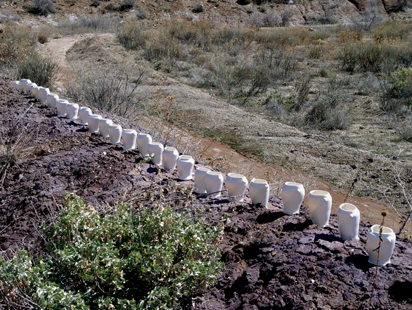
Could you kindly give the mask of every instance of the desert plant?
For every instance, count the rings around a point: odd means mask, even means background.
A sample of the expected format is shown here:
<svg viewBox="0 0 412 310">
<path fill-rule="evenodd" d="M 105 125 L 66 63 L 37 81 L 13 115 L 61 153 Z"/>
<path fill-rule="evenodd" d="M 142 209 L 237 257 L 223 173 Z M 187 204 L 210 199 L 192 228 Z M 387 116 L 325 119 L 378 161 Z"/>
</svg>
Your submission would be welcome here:
<svg viewBox="0 0 412 310">
<path fill-rule="evenodd" d="M 394 175 L 396 186 L 394 187 L 396 192 L 393 191 L 389 188 L 385 189 L 384 196 L 387 201 L 389 205 L 396 213 L 401 220 L 402 225 L 399 230 L 396 234 L 400 235 L 407 224 L 412 218 L 412 199 L 410 183 L 405 181 L 405 177 L 401 173 L 400 169 L 396 168 Z"/>
<path fill-rule="evenodd" d="M 392 22 L 384 24 L 372 29 L 371 32 L 375 41 L 379 43 L 386 41 L 400 40 L 404 40 L 408 37 L 412 30 L 410 25 L 408 24 L 397 22 Z"/>
<path fill-rule="evenodd" d="M 54 3 L 52 1 L 48 0 L 31 0 L 31 7 L 30 5 L 27 9 L 29 13 L 43 15 L 47 15 L 50 13 L 54 13 L 55 11 Z"/>
<path fill-rule="evenodd" d="M 328 81 L 326 89 L 319 94 L 317 99 L 309 110 L 305 116 L 305 124 L 314 127 L 325 130 L 329 130 L 344 129 L 348 127 L 350 123 L 350 112 L 347 107 L 343 104 L 344 102 L 342 88 L 342 80 L 338 80 L 337 78 L 333 78 Z"/>
<path fill-rule="evenodd" d="M 51 87 L 56 76 L 59 68 L 57 63 L 53 59 L 46 57 L 44 57 L 37 53 L 33 53 L 23 60 L 17 64 L 17 72 L 18 78 L 24 78 L 29 79 L 39 85 L 46 87 Z"/>
<path fill-rule="evenodd" d="M 33 130 L 29 130 L 22 124 L 21 120 L 30 110 L 33 104 L 26 109 L 22 115 L 17 118 L 12 117 L 9 122 L 9 123 L 4 126 L 0 127 L 0 187 L 2 187 L 7 176 L 9 168 L 20 163 L 24 158 L 28 156 L 31 148 L 31 142 Z"/>
<path fill-rule="evenodd" d="M 113 207 L 106 207 L 101 214 L 74 194 L 65 195 L 63 207 L 58 221 L 50 225 L 42 225 L 49 251 L 49 256 L 36 258 L 23 251 L 9 259 L 0 258 L 0 298 L 3 304 L 23 307 L 28 304 L 35 309 L 72 309 L 164 309 L 176 308 L 182 299 L 200 290 L 215 281 L 217 272 L 221 269 L 220 254 L 216 245 L 223 230 L 219 227 L 208 227 L 200 221 L 192 219 L 190 215 L 177 213 L 160 201 L 152 199 L 152 207 L 143 208 L 130 204 L 119 204 Z M 160 193 L 164 194 L 163 188 L 158 191 L 145 192 L 155 198 Z"/>
<path fill-rule="evenodd" d="M 57 26 L 57 28 L 60 34 L 67 35 L 82 33 L 95 32 L 112 32 L 116 28 L 119 23 L 119 18 L 110 14 L 106 14 L 104 15 L 96 15 L 80 16 L 75 19 L 67 19 L 60 22 Z"/>
<path fill-rule="evenodd" d="M 298 111 L 300 111 L 303 105 L 307 102 L 311 86 L 312 78 L 313 77 L 309 74 L 308 74 L 300 76 L 296 81 L 295 84 L 296 98 L 294 104 L 292 104 L 289 108 L 289 110 Z"/>
<path fill-rule="evenodd" d="M 103 71 L 98 68 L 94 68 L 87 71 L 79 70 L 77 76 L 72 82 L 67 84 L 65 92 L 68 96 L 76 102 L 83 102 L 90 106 L 95 107 L 103 111 L 109 112 L 120 116 L 134 118 L 139 112 L 138 102 L 143 98 L 137 96 L 136 91 L 145 72 L 140 71 L 135 78 L 131 79 L 119 65 L 119 69 L 116 73 L 112 70 L 109 72 Z"/>
<path fill-rule="evenodd" d="M 384 111 L 389 113 L 394 112 L 398 112 L 404 107 L 409 107 L 412 103 L 412 68 L 404 68 L 400 70 L 393 72 L 383 76 L 381 80 L 381 94 L 379 104 L 380 109 Z"/>
<path fill-rule="evenodd" d="M 119 41 L 126 49 L 136 49 L 140 47 L 144 47 L 146 42 L 147 38 L 143 31 L 142 27 L 140 23 L 135 21 L 127 21 L 118 28 L 116 33 Z"/>
</svg>

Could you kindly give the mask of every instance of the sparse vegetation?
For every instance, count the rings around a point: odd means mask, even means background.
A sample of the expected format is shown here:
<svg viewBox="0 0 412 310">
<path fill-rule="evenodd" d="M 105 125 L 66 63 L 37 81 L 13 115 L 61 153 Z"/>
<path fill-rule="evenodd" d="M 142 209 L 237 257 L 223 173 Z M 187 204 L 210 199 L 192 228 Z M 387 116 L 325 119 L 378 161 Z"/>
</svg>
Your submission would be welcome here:
<svg viewBox="0 0 412 310">
<path fill-rule="evenodd" d="M 50 0 L 31 0 L 31 5 L 26 8 L 29 13 L 41 15 L 46 15 L 46 16 L 51 13 L 54 13 L 55 11 L 54 3 Z"/>
<path fill-rule="evenodd" d="M 33 53 L 19 63 L 17 69 L 17 76 L 20 80 L 22 78 L 29 79 L 39 85 L 41 85 L 44 87 L 51 87 L 56 76 L 58 72 L 58 64 L 50 58 L 46 57 L 43 57 L 36 53 Z"/>
<path fill-rule="evenodd" d="M 39 309 L 57 308 L 62 309 L 129 309 L 174 309 L 182 299 L 200 291 L 215 281 L 216 275 L 223 267 L 219 261 L 220 255 L 217 246 L 222 231 L 220 227 L 208 227 L 200 221 L 192 219 L 190 215 L 176 213 L 161 200 L 152 199 L 151 207 L 140 208 L 134 204 L 121 204 L 111 207 L 106 207 L 101 213 L 90 205 L 85 205 L 81 199 L 73 194 L 65 195 L 65 201 L 58 220 L 51 225 L 42 227 L 49 251 L 46 256 L 32 256 L 27 250 L 12 254 L 8 259 L 0 258 L 0 299 L 2 304 L 13 307 Z M 165 188 L 155 192 L 144 193 L 154 198 L 169 192 Z"/>
<path fill-rule="evenodd" d="M 144 74 L 143 71 L 138 75 L 132 79 L 119 67 L 117 72 L 103 72 L 97 68 L 85 71 L 79 70 L 76 78 L 70 83 L 68 83 L 65 90 L 68 97 L 77 102 L 83 102 L 91 107 L 95 107 L 101 110 L 121 116 L 133 118 L 137 115 L 140 108 L 138 104 L 141 99 L 137 96 L 135 92 L 140 83 L 141 79 Z"/>
</svg>

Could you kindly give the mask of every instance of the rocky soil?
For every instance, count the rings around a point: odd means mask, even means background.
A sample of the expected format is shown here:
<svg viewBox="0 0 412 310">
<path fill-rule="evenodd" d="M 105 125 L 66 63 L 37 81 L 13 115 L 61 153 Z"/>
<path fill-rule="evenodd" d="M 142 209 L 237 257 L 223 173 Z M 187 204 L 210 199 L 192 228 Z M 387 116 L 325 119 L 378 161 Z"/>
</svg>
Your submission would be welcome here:
<svg viewBox="0 0 412 310">
<path fill-rule="evenodd" d="M 366 22 L 377 14 L 383 18 L 402 19 L 410 19 L 405 0 L 378 0 L 374 1 L 364 0 L 271 0 L 267 1 L 257 0 L 227 0 L 223 1 L 211 0 L 199 0 L 195 1 L 189 0 L 156 0 L 136 1 L 134 7 L 121 9 L 122 4 L 126 1 L 119 0 L 93 1 L 87 0 L 53 0 L 55 11 L 51 16 L 42 18 L 41 23 L 55 23 L 63 19 L 92 14 L 97 15 L 110 14 L 122 17 L 136 17 L 152 24 L 178 16 L 192 21 L 205 20 L 221 24 L 237 24 L 242 23 L 263 26 L 265 20 L 275 23 L 294 26 L 307 24 L 344 23 L 351 23 L 367 10 L 373 7 L 373 12 L 366 17 Z M 22 16 L 23 22 L 33 26 L 38 25 L 38 20 L 31 18 L 32 14 L 27 13 L 27 8 L 31 6 L 28 0 L 16 0 L 14 1 L 3 1 L 0 5 L 0 21 L 19 21 Z"/>
<path fill-rule="evenodd" d="M 372 295 L 375 267 L 367 263 L 367 253 L 365 249 L 366 233 L 371 224 L 362 222 L 360 229 L 360 241 L 340 241 L 337 226 L 336 216 L 332 214 L 329 227 L 320 228 L 312 223 L 304 206 L 298 215 L 287 216 L 282 213 L 282 201 L 273 195 L 268 209 L 251 205 L 248 196 L 243 203 L 230 202 L 225 193 L 221 199 L 215 200 L 205 197 L 198 197 L 193 201 L 194 205 L 203 206 L 205 221 L 210 224 L 215 223 L 225 213 L 229 215 L 221 244 L 222 258 L 226 267 L 216 284 L 201 295 L 193 298 L 191 303 L 184 307 L 194 309 L 410 309 L 412 302 L 410 294 L 412 287 L 412 243 L 406 239 L 398 239 L 391 263 L 379 269 L 375 289 Z M 39 246 L 38 223 L 51 221 L 56 215 L 62 203 L 62 193 L 74 192 L 95 206 L 116 201 L 145 188 L 160 186 L 169 179 L 177 179 L 177 173 L 159 172 L 152 164 L 142 163 L 137 151 L 123 151 L 121 147 L 108 144 L 106 139 L 88 132 L 87 128 L 64 118 L 58 118 L 55 110 L 47 108 L 28 96 L 24 96 L 12 91 L 7 85 L 7 79 L 1 78 L 0 83 L 0 125 L 3 141 L 13 141 L 21 132 L 26 139 L 8 171 L 0 192 L 0 247 L 4 250 L 26 243 Z M 126 128 L 142 129 L 121 119 L 111 117 Z M 190 181 L 180 183 L 189 187 L 194 184 Z M 17 130 L 10 130 L 19 119 Z"/>
</svg>

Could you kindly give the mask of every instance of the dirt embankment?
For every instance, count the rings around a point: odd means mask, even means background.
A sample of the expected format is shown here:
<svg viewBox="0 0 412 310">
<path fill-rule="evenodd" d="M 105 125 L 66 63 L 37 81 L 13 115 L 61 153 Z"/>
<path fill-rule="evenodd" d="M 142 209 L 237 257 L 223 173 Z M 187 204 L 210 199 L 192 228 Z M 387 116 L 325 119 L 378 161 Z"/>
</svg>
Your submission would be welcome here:
<svg viewBox="0 0 412 310">
<path fill-rule="evenodd" d="M 398 239 L 391 263 L 379 269 L 375 290 L 372 295 L 375 268 L 367 262 L 368 257 L 365 249 L 366 233 L 371 224 L 362 222 L 360 228 L 360 241 L 340 241 L 338 232 L 336 216 L 332 214 L 329 227 L 321 228 L 311 222 L 305 206 L 298 215 L 287 216 L 282 213 L 282 203 L 278 197 L 271 195 L 269 209 L 252 206 L 248 195 L 243 203 L 230 202 L 225 191 L 222 198 L 217 200 L 199 196 L 193 201 L 194 205 L 202 206 L 205 222 L 212 224 L 228 213 L 221 245 L 222 259 L 226 266 L 215 285 L 193 299 L 185 308 L 198 309 L 369 309 L 410 309 L 412 301 L 409 293 L 412 287 L 412 243 L 405 239 Z M 177 172 L 159 172 L 152 164 L 142 163 L 137 151 L 123 151 L 121 147 L 111 145 L 99 135 L 88 132 L 87 127 L 79 125 L 78 121 L 58 118 L 55 110 L 47 108 L 30 97 L 17 94 L 7 87 L 5 79 L 0 79 L 0 129 L 6 133 L 16 120 L 20 119 L 18 130 L 29 138 L 24 146 L 26 156 L 10 168 L 0 193 L 0 221 L 1 229 L 0 248 L 5 249 L 18 245 L 21 241 L 39 245 L 38 223 L 51 221 L 61 206 L 63 192 L 74 192 L 93 205 L 108 203 L 150 186 L 161 186 L 167 179 L 177 180 Z M 121 123 L 124 128 L 140 128 L 116 117 L 111 117 L 115 122 Z M 183 185 L 192 187 L 193 181 L 184 181 Z"/>
</svg>

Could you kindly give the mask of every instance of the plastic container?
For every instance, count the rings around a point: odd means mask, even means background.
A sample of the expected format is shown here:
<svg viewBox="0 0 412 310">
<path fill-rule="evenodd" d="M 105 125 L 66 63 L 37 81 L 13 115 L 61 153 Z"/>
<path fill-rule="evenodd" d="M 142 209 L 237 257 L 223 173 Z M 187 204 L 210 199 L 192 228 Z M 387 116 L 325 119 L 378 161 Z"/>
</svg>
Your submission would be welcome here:
<svg viewBox="0 0 412 310">
<path fill-rule="evenodd" d="M 104 138 L 108 138 L 109 136 L 108 126 L 113 124 L 112 120 L 108 119 L 101 118 L 99 121 L 99 131 L 102 137 L 103 136 Z"/>
<path fill-rule="evenodd" d="M 177 160 L 179 156 L 179 153 L 176 148 L 172 147 L 165 147 L 163 151 L 162 158 L 162 164 L 164 169 L 167 170 L 172 170 L 176 168 Z"/>
<path fill-rule="evenodd" d="M 249 186 L 249 192 L 252 202 L 253 205 L 260 204 L 265 207 L 267 207 L 270 193 L 270 187 L 267 181 L 262 179 L 252 179 Z"/>
<path fill-rule="evenodd" d="M 380 225 L 374 225 L 368 230 L 367 237 L 367 241 L 366 248 L 368 252 L 369 256 L 368 262 L 372 264 L 380 266 L 384 266 L 389 263 L 394 249 L 395 248 L 396 236 L 392 229 L 387 227 L 382 227 L 381 239 L 382 239 L 379 251 L 379 262 L 378 259 L 378 252 L 380 231 Z"/>
<path fill-rule="evenodd" d="M 330 212 L 331 214 L 332 199 L 331 195 L 326 191 L 320 190 L 312 190 L 308 196 L 308 207 L 311 219 L 313 223 L 318 225 L 324 227 L 329 224 Z"/>
<path fill-rule="evenodd" d="M 348 203 L 344 203 L 339 206 L 337 213 L 338 225 L 340 233 L 341 240 L 347 240 L 354 239 L 359 240 L 358 231 L 359 233 L 360 214 L 359 210 L 352 204 Z"/>
<path fill-rule="evenodd" d="M 139 133 L 136 140 L 137 147 L 141 156 L 144 157 L 149 156 L 148 147 L 149 143 L 152 143 L 152 137 L 148 134 L 143 133 Z"/>
<path fill-rule="evenodd" d="M 108 129 L 110 141 L 111 144 L 116 144 L 120 142 L 122 134 L 122 129 L 121 125 L 115 124 L 113 124 L 108 126 Z"/>
<path fill-rule="evenodd" d="M 132 129 L 125 129 L 122 131 L 123 149 L 124 150 L 131 150 L 136 148 L 136 140 L 137 134 L 136 130 Z"/>
<path fill-rule="evenodd" d="M 178 170 L 179 176 L 179 180 L 191 180 L 192 178 L 192 173 L 194 166 L 194 160 L 191 156 L 187 155 L 182 155 L 177 159 L 177 163 L 176 165 Z"/>
<path fill-rule="evenodd" d="M 291 182 L 286 182 L 283 187 L 281 195 L 281 198 L 283 202 L 284 208 L 284 213 L 290 215 L 299 213 L 301 204 L 302 204 L 305 194 L 305 190 L 303 185 L 299 183 Z"/>
<path fill-rule="evenodd" d="M 81 124 L 82 125 L 88 125 L 88 119 L 91 114 L 92 114 L 92 110 L 90 108 L 86 107 L 81 107 L 79 110 L 79 116 Z"/>
<path fill-rule="evenodd" d="M 69 119 L 77 119 L 78 115 L 79 107 L 79 105 L 74 103 L 69 103 L 67 104 L 66 105 L 66 117 Z"/>
<path fill-rule="evenodd" d="M 99 131 L 99 122 L 101 118 L 102 120 L 102 115 L 92 114 L 88 116 L 88 127 L 90 132 L 94 133 L 98 133 Z"/>
<path fill-rule="evenodd" d="M 248 181 L 246 177 L 240 174 L 234 173 L 229 173 L 226 178 L 225 183 L 228 194 L 230 199 L 231 199 L 238 202 L 242 202 L 244 198 L 244 196 L 248 183 Z"/>
<path fill-rule="evenodd" d="M 216 198 L 221 196 L 221 193 L 224 179 L 222 173 L 214 171 L 209 171 L 206 176 L 205 179 L 205 183 L 207 194 L 209 194 L 211 198 Z"/>
<path fill-rule="evenodd" d="M 65 117 L 66 115 L 66 106 L 69 102 L 66 100 L 62 99 L 58 99 L 56 102 L 56 106 L 58 114 L 58 117 Z"/>
<path fill-rule="evenodd" d="M 207 172 L 212 171 L 208 168 L 204 167 L 200 167 L 195 170 L 194 180 L 195 178 L 195 185 L 196 189 L 195 192 L 199 194 L 203 194 L 207 193 L 206 189 L 205 180 L 207 173 Z"/>
</svg>

